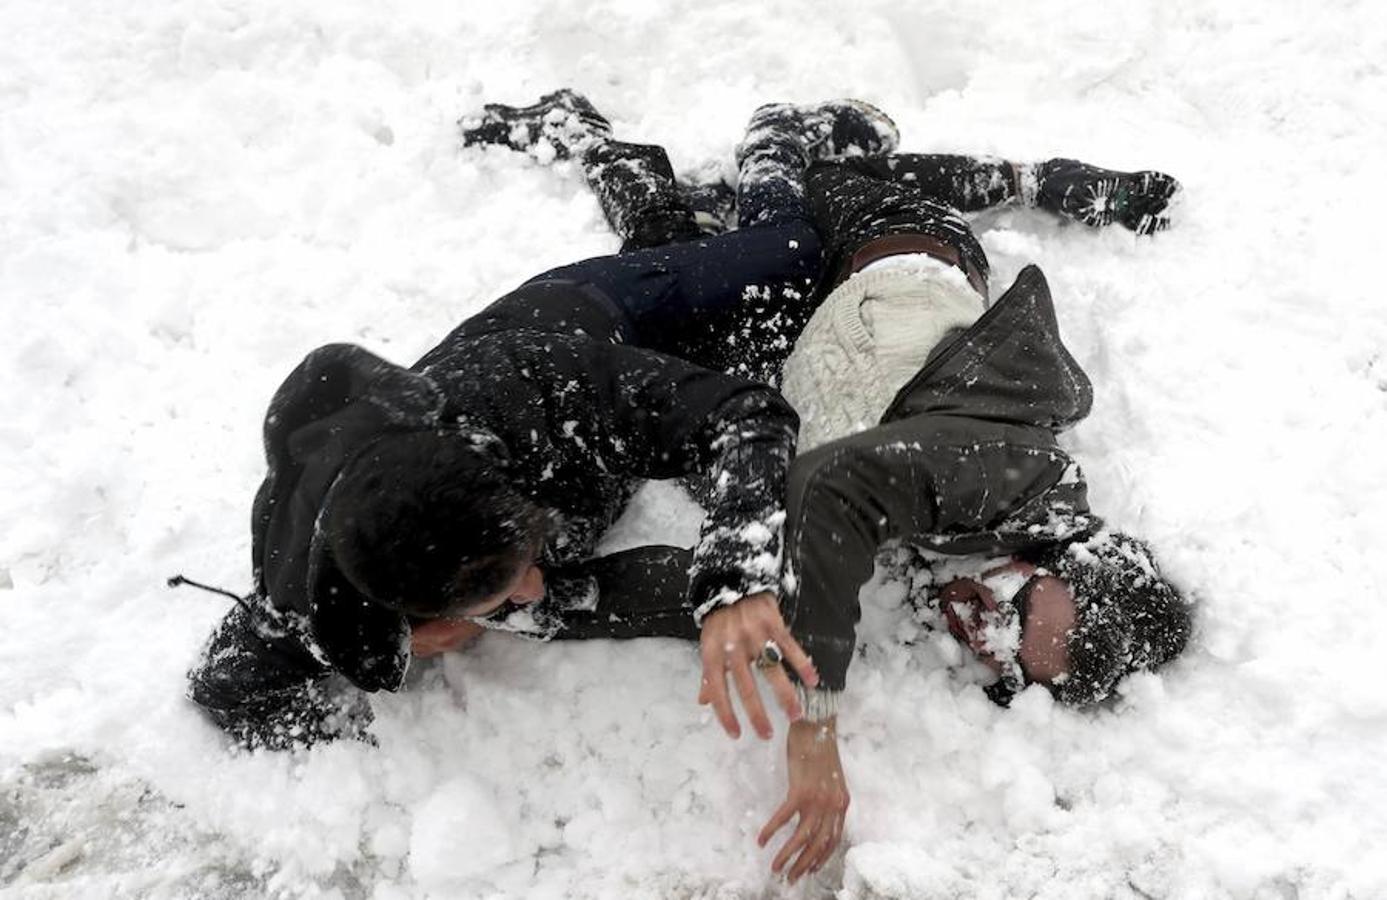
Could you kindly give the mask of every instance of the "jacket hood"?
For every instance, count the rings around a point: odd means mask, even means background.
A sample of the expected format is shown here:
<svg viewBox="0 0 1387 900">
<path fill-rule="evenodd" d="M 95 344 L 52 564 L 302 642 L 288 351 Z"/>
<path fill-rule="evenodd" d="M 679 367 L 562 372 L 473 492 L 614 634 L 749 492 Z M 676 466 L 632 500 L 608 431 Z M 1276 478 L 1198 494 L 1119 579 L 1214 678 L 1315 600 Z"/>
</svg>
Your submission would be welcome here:
<svg viewBox="0 0 1387 900">
<path fill-rule="evenodd" d="M 926 413 L 955 415 L 1044 427 L 1061 432 L 1086 416 L 1092 406 L 1092 387 L 1088 377 L 1061 341 L 1054 307 L 1046 281 L 1039 267 L 1031 265 L 1022 270 L 1009 290 L 968 329 L 935 350 L 919 373 L 899 391 L 881 421 L 886 422 Z"/>
<path fill-rule="evenodd" d="M 255 500 L 252 527 L 256 589 L 267 596 L 276 608 L 297 613 L 303 625 L 301 636 L 313 654 L 364 690 L 396 689 L 402 681 L 408 662 L 409 624 L 402 614 L 382 607 L 354 587 L 333 561 L 319 523 L 326 498 L 346 463 L 387 434 L 444 427 L 440 419 L 444 399 L 432 379 L 395 365 L 355 345 L 337 344 L 316 349 L 288 376 L 271 401 L 263 431 L 269 472 Z"/>
</svg>

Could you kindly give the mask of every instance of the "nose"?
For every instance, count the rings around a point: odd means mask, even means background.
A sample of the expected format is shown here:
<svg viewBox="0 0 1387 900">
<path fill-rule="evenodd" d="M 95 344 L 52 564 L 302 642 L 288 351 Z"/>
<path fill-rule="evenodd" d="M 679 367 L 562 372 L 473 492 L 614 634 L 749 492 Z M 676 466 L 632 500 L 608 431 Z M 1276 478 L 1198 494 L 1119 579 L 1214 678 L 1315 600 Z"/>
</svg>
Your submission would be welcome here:
<svg viewBox="0 0 1387 900">
<path fill-rule="evenodd" d="M 543 572 L 539 567 L 532 564 L 528 568 L 514 591 L 509 598 L 513 603 L 526 604 L 535 602 L 545 597 L 545 590 Z"/>
</svg>

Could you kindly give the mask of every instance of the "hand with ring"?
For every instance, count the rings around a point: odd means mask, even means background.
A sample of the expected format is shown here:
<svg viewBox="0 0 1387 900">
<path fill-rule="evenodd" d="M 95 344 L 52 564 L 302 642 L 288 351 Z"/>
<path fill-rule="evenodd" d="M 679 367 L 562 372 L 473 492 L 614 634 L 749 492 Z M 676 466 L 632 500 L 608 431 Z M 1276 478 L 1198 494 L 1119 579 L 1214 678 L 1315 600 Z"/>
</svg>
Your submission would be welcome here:
<svg viewBox="0 0 1387 900">
<path fill-rule="evenodd" d="M 744 711 L 754 730 L 763 740 L 772 737 L 772 727 L 761 700 L 752 671 L 753 664 L 769 683 L 778 703 L 792 722 L 801 718 L 802 712 L 796 692 L 784 665 L 789 664 L 807 688 L 817 686 L 819 678 L 811 660 L 791 634 L 782 617 L 775 595 L 761 592 L 714 611 L 704 619 L 700 643 L 703 671 L 698 703 L 711 705 L 725 731 L 734 739 L 740 736 L 741 728 L 733 708 L 726 678 L 731 675 Z"/>
</svg>

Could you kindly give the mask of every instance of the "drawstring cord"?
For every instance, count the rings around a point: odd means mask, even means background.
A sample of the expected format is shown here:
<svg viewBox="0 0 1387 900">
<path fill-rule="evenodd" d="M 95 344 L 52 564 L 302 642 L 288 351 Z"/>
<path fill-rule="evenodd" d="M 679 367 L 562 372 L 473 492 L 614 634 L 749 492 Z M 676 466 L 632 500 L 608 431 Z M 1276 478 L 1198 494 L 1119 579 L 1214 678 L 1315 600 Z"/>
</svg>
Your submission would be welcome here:
<svg viewBox="0 0 1387 900">
<path fill-rule="evenodd" d="M 230 598 L 247 613 L 250 633 L 267 646 L 273 647 L 268 640 L 281 638 L 295 631 L 291 623 L 285 620 L 283 614 L 267 605 L 260 609 L 255 609 L 249 602 L 253 594 L 244 597 L 222 588 L 205 584 L 188 578 L 179 573 L 166 579 L 166 585 L 171 588 L 188 586 Z M 267 629 L 267 634 L 260 634 L 262 628 Z"/>
<path fill-rule="evenodd" d="M 167 578 L 166 583 L 168 587 L 173 588 L 184 586 L 189 586 L 231 598 L 244 607 L 246 602 L 241 596 L 227 590 L 195 581 L 180 574 Z"/>
<path fill-rule="evenodd" d="M 208 592 L 231 598 L 251 617 L 251 621 L 255 620 L 255 611 L 248 603 L 248 597 L 243 597 L 225 589 L 205 584 L 188 578 L 179 573 L 166 579 L 166 585 L 170 588 L 189 586 Z"/>
<path fill-rule="evenodd" d="M 276 609 L 264 595 L 254 592 L 243 597 L 225 589 L 201 583 L 178 574 L 166 579 L 167 586 L 173 588 L 188 586 L 230 598 L 247 614 L 247 631 L 269 649 L 276 652 L 283 652 L 274 642 L 288 638 L 296 642 L 321 665 L 330 666 L 328 659 L 313 637 L 308 623 L 302 615 Z"/>
</svg>

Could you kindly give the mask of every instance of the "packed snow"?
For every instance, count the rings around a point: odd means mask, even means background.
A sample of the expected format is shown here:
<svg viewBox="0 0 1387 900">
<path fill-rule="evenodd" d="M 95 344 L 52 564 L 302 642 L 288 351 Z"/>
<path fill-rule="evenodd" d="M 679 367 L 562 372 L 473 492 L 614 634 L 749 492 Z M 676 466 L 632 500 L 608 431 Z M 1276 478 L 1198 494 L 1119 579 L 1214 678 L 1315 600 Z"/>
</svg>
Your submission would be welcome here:
<svg viewBox="0 0 1387 900">
<path fill-rule="evenodd" d="M 1387 307 L 1376 288 L 1387 141 L 1387 14 L 1370 2 L 948 3 L 711 0 L 674 7 L 630 0 L 463 3 L 261 0 L 8 3 L 0 37 L 0 651 L 0 895 L 18 897 L 762 897 L 1367 898 L 1387 896 L 1387 698 L 1380 673 L 1387 629 Z M 175 571 L 242 591 L 250 585 L 249 504 L 263 471 L 260 420 L 276 384 L 316 345 L 347 340 L 408 364 L 459 321 L 533 273 L 617 247 L 577 169 L 500 150 L 461 150 L 453 122 L 486 101 L 523 103 L 564 84 L 587 93 L 625 139 L 663 141 L 682 171 L 726 169 L 746 118 L 759 102 L 861 96 L 893 114 L 907 150 L 981 152 L 1027 161 L 1067 155 L 1116 168 L 1168 170 L 1186 186 L 1176 227 L 1150 240 L 1007 208 L 976 221 L 999 291 L 1030 261 L 1049 276 L 1067 342 L 1096 384 L 1095 412 L 1065 439 L 1084 466 L 1097 512 L 1152 541 L 1169 573 L 1199 601 L 1197 634 L 1186 656 L 1161 674 L 1130 678 L 1109 708 L 1076 713 L 1033 689 L 1002 711 L 981 694 L 981 674 L 952 639 L 915 623 L 902 584 L 884 577 L 866 589 L 863 629 L 839 727 L 853 802 L 844 847 L 828 868 L 793 889 L 774 879 L 753 837 L 784 795 L 783 738 L 730 742 L 696 698 L 697 652 L 672 640 L 544 646 L 499 633 L 412 671 L 407 691 L 373 698 L 379 748 L 353 742 L 282 755 L 237 753 L 183 698 L 183 674 L 229 600 L 163 585 Z M 699 512 L 673 487 L 657 484 L 643 493 L 611 545 L 695 537 Z"/>
</svg>

